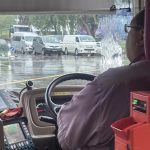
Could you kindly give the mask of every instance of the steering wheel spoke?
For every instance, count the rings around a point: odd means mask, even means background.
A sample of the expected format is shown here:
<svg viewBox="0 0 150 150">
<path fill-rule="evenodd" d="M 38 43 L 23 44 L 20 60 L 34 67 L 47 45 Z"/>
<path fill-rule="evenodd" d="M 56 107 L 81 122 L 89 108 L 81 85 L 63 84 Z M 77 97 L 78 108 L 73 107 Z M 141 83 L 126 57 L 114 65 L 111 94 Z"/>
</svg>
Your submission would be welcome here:
<svg viewBox="0 0 150 150">
<path fill-rule="evenodd" d="M 61 105 L 59 106 L 54 108 L 54 109 L 56 113 L 57 115 L 61 107 Z"/>
</svg>

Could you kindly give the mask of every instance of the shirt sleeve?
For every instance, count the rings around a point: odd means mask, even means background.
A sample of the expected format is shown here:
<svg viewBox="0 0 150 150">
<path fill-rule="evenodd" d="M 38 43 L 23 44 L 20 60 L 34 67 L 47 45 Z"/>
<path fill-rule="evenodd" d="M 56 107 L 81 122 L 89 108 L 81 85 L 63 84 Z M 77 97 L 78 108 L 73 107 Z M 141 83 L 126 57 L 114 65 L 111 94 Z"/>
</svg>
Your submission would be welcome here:
<svg viewBox="0 0 150 150">
<path fill-rule="evenodd" d="M 76 95 L 74 95 L 71 101 L 64 104 L 61 109 L 58 115 L 57 121 L 58 125 L 58 140 L 61 146 L 64 150 L 75 150 L 79 148 L 92 147 L 96 145 L 102 145 L 105 143 L 109 142 L 110 138 L 112 140 L 113 132 L 110 126 L 113 121 L 117 118 L 121 117 L 125 114 L 118 113 L 118 111 L 122 111 L 124 113 L 123 109 L 127 107 L 125 105 L 124 108 L 120 107 L 121 105 L 122 107 L 122 102 L 117 102 L 116 98 L 114 98 L 112 93 L 114 93 L 114 91 L 118 91 L 119 87 L 116 90 L 116 86 L 112 84 L 113 85 L 105 86 L 101 85 L 101 83 L 97 81 L 97 77 L 95 80 L 86 85 L 87 86 Z M 120 110 L 115 111 L 115 104 Z M 117 98 L 120 99 L 120 97 Z"/>
<path fill-rule="evenodd" d="M 85 88 L 78 94 L 73 96 L 72 100 L 71 101 L 64 104 L 61 109 L 58 115 L 57 121 L 58 125 L 58 140 L 61 146 L 64 150 L 74 150 L 78 148 L 84 147 L 84 145 L 88 145 L 93 144 L 91 145 L 97 144 L 97 140 L 104 142 L 100 138 L 104 139 L 103 136 L 99 136 L 99 139 L 93 138 L 97 136 L 98 136 L 100 129 L 100 123 L 99 122 L 101 118 L 97 117 L 99 116 L 102 105 L 103 101 L 99 101 L 100 97 L 104 97 L 102 87 L 97 85 L 97 81 L 95 80 L 88 84 L 87 84 Z"/>
</svg>

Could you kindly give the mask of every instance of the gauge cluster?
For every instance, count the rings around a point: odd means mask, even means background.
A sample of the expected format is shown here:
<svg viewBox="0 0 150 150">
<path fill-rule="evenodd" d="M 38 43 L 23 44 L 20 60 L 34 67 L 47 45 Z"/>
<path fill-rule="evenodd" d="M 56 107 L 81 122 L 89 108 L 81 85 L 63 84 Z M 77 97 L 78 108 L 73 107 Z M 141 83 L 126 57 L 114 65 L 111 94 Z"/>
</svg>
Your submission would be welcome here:
<svg viewBox="0 0 150 150">
<path fill-rule="evenodd" d="M 43 116 L 50 116 L 50 114 L 46 105 L 44 101 L 45 100 L 40 99 L 38 100 L 36 100 L 36 109 L 38 116 L 38 117 Z"/>
<path fill-rule="evenodd" d="M 49 112 L 46 104 L 45 101 L 44 97 L 39 97 L 41 98 L 37 98 L 36 101 L 36 110 L 39 118 L 41 116 L 46 116 L 51 117 L 51 116 Z M 63 104 L 66 102 L 70 101 L 72 97 L 72 95 L 65 95 L 65 96 L 60 95 L 58 96 L 52 96 L 52 99 L 54 103 L 62 105 Z"/>
</svg>

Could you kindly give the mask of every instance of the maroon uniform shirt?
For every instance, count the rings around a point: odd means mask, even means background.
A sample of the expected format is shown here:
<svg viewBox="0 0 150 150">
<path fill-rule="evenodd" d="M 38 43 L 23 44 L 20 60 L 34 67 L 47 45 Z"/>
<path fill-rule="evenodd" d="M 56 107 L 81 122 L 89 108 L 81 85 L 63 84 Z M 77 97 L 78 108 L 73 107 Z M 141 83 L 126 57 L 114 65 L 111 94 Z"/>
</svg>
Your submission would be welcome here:
<svg viewBox="0 0 150 150">
<path fill-rule="evenodd" d="M 126 66 L 110 69 L 102 74 L 98 76 L 91 82 L 86 85 L 85 88 L 76 95 L 74 95 L 71 101 L 64 104 L 59 112 L 57 120 L 58 124 L 58 140 L 63 150 L 79 150 L 77 149 L 86 150 L 110 150 L 109 143 L 114 137 L 114 135 L 110 125 L 117 120 L 121 119 L 121 118 L 129 116 L 130 98 L 130 92 L 136 90 L 150 90 L 150 63 L 146 61 L 141 61 L 136 63 L 135 63 L 130 66 Z"/>
</svg>

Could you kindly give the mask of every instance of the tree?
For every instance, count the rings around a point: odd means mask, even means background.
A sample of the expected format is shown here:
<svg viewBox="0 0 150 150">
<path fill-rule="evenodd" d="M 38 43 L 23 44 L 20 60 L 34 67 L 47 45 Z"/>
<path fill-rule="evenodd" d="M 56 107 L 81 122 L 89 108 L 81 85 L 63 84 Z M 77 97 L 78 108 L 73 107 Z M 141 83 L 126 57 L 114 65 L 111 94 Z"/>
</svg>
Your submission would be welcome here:
<svg viewBox="0 0 150 150">
<path fill-rule="evenodd" d="M 15 17 L 17 16 L 13 16 L 7 15 L 9 16 L 5 15 L 6 16 L 2 15 L 0 17 L 1 22 L 0 23 L 0 30 L 7 28 L 10 28 L 11 25 L 15 23 Z"/>
<path fill-rule="evenodd" d="M 1 15 L 0 18 L 1 22 L 0 23 L 0 37 L 3 38 L 8 39 L 9 38 L 9 34 L 10 26 L 13 24 L 15 24 L 15 20 L 16 16 L 6 15 Z"/>
<path fill-rule="evenodd" d="M 97 15 L 93 14 L 91 15 L 87 15 L 83 14 L 85 15 L 80 15 L 79 19 L 78 20 L 78 25 L 81 31 L 81 34 L 85 34 L 83 33 L 90 35 L 95 36 L 95 32 L 97 28 L 99 20 Z"/>
<path fill-rule="evenodd" d="M 18 24 L 23 25 L 29 25 L 29 16 L 23 15 L 19 15 L 18 20 L 19 18 L 19 20 Z"/>
<path fill-rule="evenodd" d="M 29 19 L 29 23 L 35 26 L 42 31 L 43 34 L 75 34 L 75 33 L 79 34 L 83 34 L 83 33 L 95 36 L 95 31 L 98 25 L 98 16 L 93 14 L 91 15 L 73 15 L 69 15 L 65 14 L 67 15 L 42 15 L 30 16 Z"/>
</svg>

